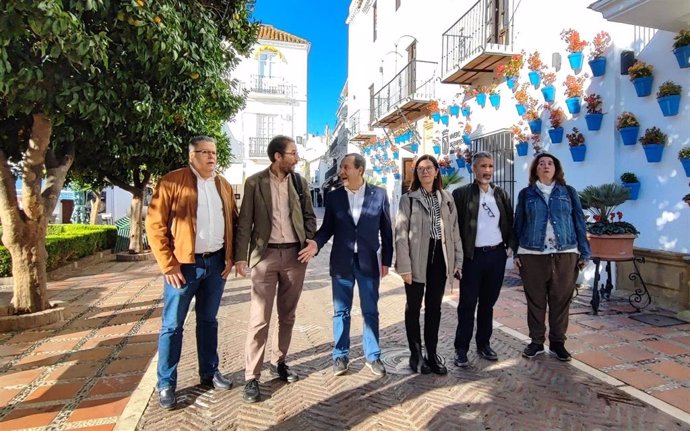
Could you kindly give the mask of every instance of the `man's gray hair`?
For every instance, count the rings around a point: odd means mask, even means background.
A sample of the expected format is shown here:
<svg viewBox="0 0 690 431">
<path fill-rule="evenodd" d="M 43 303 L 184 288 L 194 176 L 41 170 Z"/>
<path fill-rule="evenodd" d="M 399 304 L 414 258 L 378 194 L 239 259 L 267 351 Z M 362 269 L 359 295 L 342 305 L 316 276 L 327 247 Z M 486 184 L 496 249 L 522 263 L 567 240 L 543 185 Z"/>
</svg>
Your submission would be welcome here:
<svg viewBox="0 0 690 431">
<path fill-rule="evenodd" d="M 216 140 L 212 137 L 204 135 L 199 135 L 192 137 L 189 141 L 189 151 L 192 151 L 196 149 L 199 143 L 204 142 L 209 142 L 214 144 L 215 145 L 216 144 Z"/>
<path fill-rule="evenodd" d="M 482 159 L 488 159 L 493 160 L 493 156 L 489 153 L 485 151 L 478 151 L 473 155 L 472 160 L 472 166 L 476 165 Z"/>
<path fill-rule="evenodd" d="M 361 168 L 362 170 L 362 174 L 366 169 L 366 160 L 361 154 L 357 153 L 350 153 L 345 155 L 345 158 L 351 156 L 353 157 L 353 163 L 355 168 L 357 169 Z"/>
</svg>

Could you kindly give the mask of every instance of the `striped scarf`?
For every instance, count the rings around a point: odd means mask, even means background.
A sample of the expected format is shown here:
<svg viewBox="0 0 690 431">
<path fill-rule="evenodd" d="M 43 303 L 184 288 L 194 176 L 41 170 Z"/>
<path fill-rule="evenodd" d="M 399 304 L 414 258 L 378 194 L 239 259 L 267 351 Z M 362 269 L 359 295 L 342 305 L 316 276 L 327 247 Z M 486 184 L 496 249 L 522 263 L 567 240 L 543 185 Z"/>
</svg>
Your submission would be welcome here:
<svg viewBox="0 0 690 431">
<path fill-rule="evenodd" d="M 421 188 L 422 194 L 428 206 L 431 210 L 430 217 L 431 215 L 431 222 L 430 237 L 436 240 L 441 240 L 440 204 L 438 198 L 435 192 L 428 193 L 425 189 Z"/>
</svg>

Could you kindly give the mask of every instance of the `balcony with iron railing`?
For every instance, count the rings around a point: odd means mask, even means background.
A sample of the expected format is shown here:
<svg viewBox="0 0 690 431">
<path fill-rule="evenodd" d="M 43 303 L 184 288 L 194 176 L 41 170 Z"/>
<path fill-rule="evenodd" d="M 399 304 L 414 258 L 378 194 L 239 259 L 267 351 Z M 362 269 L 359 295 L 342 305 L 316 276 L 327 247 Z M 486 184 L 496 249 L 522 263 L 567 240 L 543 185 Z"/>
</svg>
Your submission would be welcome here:
<svg viewBox="0 0 690 431">
<path fill-rule="evenodd" d="M 249 149 L 248 153 L 250 158 L 268 158 L 267 153 L 267 148 L 271 138 L 267 137 L 250 137 L 249 140 Z"/>
<path fill-rule="evenodd" d="M 284 97 L 293 97 L 295 92 L 295 86 L 282 77 L 273 77 L 258 75 L 251 75 L 248 87 L 249 91 L 260 94 L 265 95 Z"/>
<path fill-rule="evenodd" d="M 494 73 L 499 65 L 505 63 L 514 52 L 513 41 L 513 18 L 511 6 L 511 0 L 477 0 L 467 12 L 442 35 L 442 48 L 441 79 L 442 83 L 470 84 L 481 76 Z"/>
<path fill-rule="evenodd" d="M 414 60 L 408 64 L 374 95 L 374 127 L 390 127 L 405 121 L 412 122 L 425 115 L 424 107 L 435 97 L 435 86 L 434 80 L 437 63 L 433 62 Z"/>
<path fill-rule="evenodd" d="M 357 110 L 349 119 L 349 124 L 350 140 L 355 141 L 364 141 L 368 140 L 372 137 L 376 136 L 370 125 L 370 113 L 368 109 L 366 110 Z"/>
</svg>

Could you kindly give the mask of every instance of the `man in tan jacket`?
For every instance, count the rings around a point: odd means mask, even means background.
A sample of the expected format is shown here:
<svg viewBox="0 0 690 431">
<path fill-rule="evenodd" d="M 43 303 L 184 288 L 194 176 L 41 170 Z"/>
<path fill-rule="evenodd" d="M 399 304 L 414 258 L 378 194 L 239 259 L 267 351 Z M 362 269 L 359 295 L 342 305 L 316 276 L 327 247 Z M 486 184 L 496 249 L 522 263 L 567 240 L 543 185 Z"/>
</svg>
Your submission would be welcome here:
<svg viewBox="0 0 690 431">
<path fill-rule="evenodd" d="M 213 138 L 205 136 L 191 138 L 189 145 L 189 166 L 166 174 L 159 181 L 147 214 L 146 223 L 147 234 L 153 253 L 164 276 L 162 327 L 159 336 L 158 388 L 160 406 L 165 409 L 174 409 L 176 402 L 175 395 L 177 372 L 182 346 L 183 326 L 192 298 L 195 298 L 197 352 L 201 385 L 228 391 L 233 384 L 218 371 L 217 337 L 218 331 L 217 315 L 226 279 L 232 268 L 233 247 L 237 218 L 237 209 L 232 187 L 224 178 L 216 173 L 216 144 Z"/>
</svg>

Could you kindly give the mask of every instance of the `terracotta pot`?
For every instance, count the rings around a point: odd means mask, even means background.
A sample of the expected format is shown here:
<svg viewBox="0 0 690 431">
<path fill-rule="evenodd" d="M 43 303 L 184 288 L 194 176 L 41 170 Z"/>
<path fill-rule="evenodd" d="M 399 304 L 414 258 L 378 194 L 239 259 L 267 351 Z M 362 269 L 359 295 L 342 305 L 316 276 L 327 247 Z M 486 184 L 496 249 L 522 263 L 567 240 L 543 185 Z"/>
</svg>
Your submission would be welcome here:
<svg viewBox="0 0 690 431">
<path fill-rule="evenodd" d="M 593 235 L 588 233 L 587 235 L 590 245 L 593 257 L 597 257 L 605 260 L 628 259 L 633 257 L 633 245 L 636 235 L 632 234 L 604 235 Z"/>
</svg>

